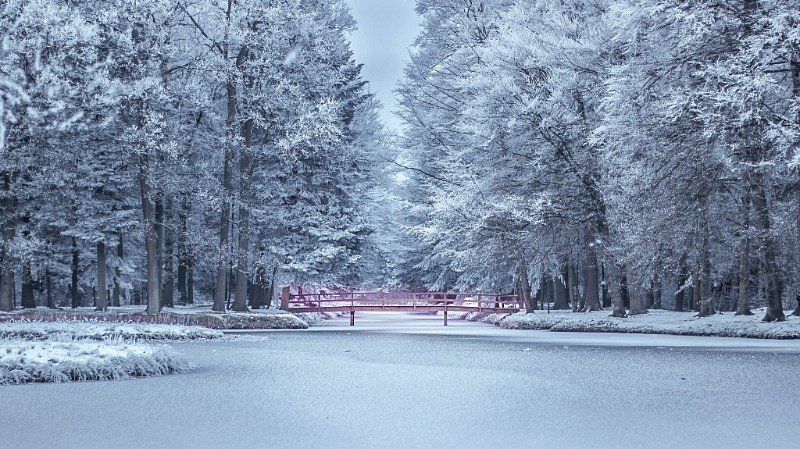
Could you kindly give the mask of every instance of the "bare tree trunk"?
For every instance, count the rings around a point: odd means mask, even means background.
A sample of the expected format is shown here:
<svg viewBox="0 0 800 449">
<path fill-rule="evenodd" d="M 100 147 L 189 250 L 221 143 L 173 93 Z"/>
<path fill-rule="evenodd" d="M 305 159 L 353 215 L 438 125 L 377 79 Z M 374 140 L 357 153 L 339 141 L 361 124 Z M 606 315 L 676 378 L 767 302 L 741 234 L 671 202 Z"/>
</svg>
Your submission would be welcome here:
<svg viewBox="0 0 800 449">
<path fill-rule="evenodd" d="M 749 215 L 750 199 L 749 188 L 746 184 L 743 198 L 742 215 L 742 226 L 740 240 L 738 267 L 739 274 L 738 285 L 738 297 L 735 315 L 753 315 L 749 304 L 750 294 L 749 290 L 750 270 L 749 257 L 750 259 L 749 231 L 750 224 Z"/>
<path fill-rule="evenodd" d="M 164 238 L 164 260 L 163 307 L 174 307 L 174 265 L 173 261 L 174 257 L 174 250 L 173 225 L 172 221 L 173 213 L 173 206 L 171 197 L 167 196 L 165 200 L 164 214 L 162 224 L 162 231 Z"/>
<path fill-rule="evenodd" d="M 554 303 L 553 310 L 564 310 L 569 309 L 569 302 L 566 281 L 568 281 L 568 270 L 566 266 L 563 266 L 560 275 L 562 275 L 553 277 L 554 289 Z"/>
<path fill-rule="evenodd" d="M 121 303 L 121 297 L 122 289 L 121 282 L 122 272 L 121 265 L 124 258 L 123 236 L 121 231 L 118 234 L 118 241 L 116 246 L 117 264 L 115 268 L 115 277 L 114 281 L 112 305 L 115 307 L 120 307 Z"/>
<path fill-rule="evenodd" d="M 526 308 L 526 313 L 533 313 L 537 306 L 532 302 L 532 291 L 528 274 L 527 263 L 520 261 L 518 267 L 518 290 L 520 295 L 521 295 Z"/>
<path fill-rule="evenodd" d="M 796 259 L 796 267 L 797 273 L 796 286 L 796 307 L 792 313 L 795 316 L 800 316 L 800 188 L 798 188 L 797 197 L 797 203 L 798 211 L 795 224 L 797 236 Z M 791 66 L 792 84 L 792 93 L 795 101 L 800 101 L 800 60 L 798 57 L 799 50 L 796 46 L 793 50 L 790 62 Z M 795 123 L 800 125 L 800 110 L 795 118 Z M 798 184 L 800 184 L 800 167 L 798 170 Z"/>
<path fill-rule="evenodd" d="M 644 305 L 642 299 L 642 288 L 635 276 L 625 276 L 628 280 L 627 284 L 629 300 L 629 315 L 647 314 L 648 310 Z"/>
<path fill-rule="evenodd" d="M 652 282 L 652 288 L 654 299 L 653 303 L 651 307 L 654 309 L 662 309 L 663 307 L 662 302 L 663 292 L 661 274 L 662 267 L 660 258 L 655 261 L 654 274 Z"/>
<path fill-rule="evenodd" d="M 577 288 L 578 282 L 577 277 L 577 273 L 574 261 L 570 261 L 568 267 L 569 292 L 571 307 L 573 312 L 577 312 L 579 309 L 579 293 Z"/>
<path fill-rule="evenodd" d="M 99 241 L 97 245 L 97 301 L 96 310 L 101 311 L 107 310 L 108 306 L 106 274 L 106 249 L 104 241 Z"/>
<path fill-rule="evenodd" d="M 594 233 L 590 226 L 585 230 L 584 237 L 586 262 L 584 269 L 584 304 L 581 312 L 600 310 L 599 283 L 599 273 L 597 251 L 597 246 L 595 240 Z"/>
<path fill-rule="evenodd" d="M 24 308 L 35 308 L 36 306 L 34 287 L 31 272 L 30 262 L 27 261 L 22 264 L 22 275 L 21 298 L 21 306 Z"/>
<path fill-rule="evenodd" d="M 703 231 L 701 254 L 700 252 L 702 267 L 702 296 L 699 304 L 700 308 L 698 316 L 703 317 L 711 316 L 715 314 L 714 295 L 712 285 L 711 268 L 710 263 L 708 215 L 707 206 L 705 206 L 703 213 Z"/>
<path fill-rule="evenodd" d="M 49 267 L 47 267 L 45 273 L 46 294 L 47 302 L 47 307 L 53 310 L 56 306 L 54 302 L 53 290 L 52 281 L 52 275 Z"/>
<path fill-rule="evenodd" d="M 249 233 L 249 203 L 250 185 L 252 174 L 250 147 L 253 130 L 253 120 L 247 120 L 243 127 L 242 132 L 244 140 L 244 147 L 241 152 L 239 168 L 240 176 L 240 188 L 238 218 L 239 219 L 238 250 L 236 273 L 236 286 L 234 303 L 232 309 L 241 312 L 248 311 L 247 301 L 248 283 L 250 278 L 249 261 L 250 250 Z"/>
<path fill-rule="evenodd" d="M 229 133 L 228 140 L 224 145 L 224 162 L 222 184 L 222 210 L 220 231 L 219 254 L 214 302 L 212 310 L 223 313 L 226 309 L 227 275 L 230 257 L 230 245 L 229 241 L 231 230 L 230 216 L 231 212 L 232 176 L 234 155 L 232 145 L 235 139 L 232 132 L 236 119 L 237 106 L 236 101 L 236 87 L 233 80 L 229 79 L 226 84 L 227 102 L 227 114 L 226 125 Z M 228 9 L 230 14 L 231 0 L 229 0 Z"/>
<path fill-rule="evenodd" d="M 626 317 L 626 312 L 623 303 L 620 278 L 616 277 L 619 275 L 624 275 L 614 261 L 611 252 L 611 240 L 610 233 L 605 223 L 601 222 L 598 227 L 602 243 L 602 259 L 604 260 L 606 285 L 610 289 L 612 312 L 611 317 Z"/>
<path fill-rule="evenodd" d="M 187 295 L 187 304 L 194 304 L 194 261 L 193 257 L 190 253 L 188 258 L 187 275 L 186 287 Z"/>
<path fill-rule="evenodd" d="M 160 277 L 161 269 L 159 261 L 158 233 L 155 212 L 155 206 L 151 193 L 148 176 L 149 176 L 149 155 L 145 153 L 140 155 L 139 180 L 143 215 L 144 221 L 143 225 L 144 231 L 147 266 L 147 304 L 146 313 L 149 315 L 155 315 L 160 311 L 161 289 Z"/>
<path fill-rule="evenodd" d="M 187 277 L 188 263 L 187 232 L 187 215 L 188 203 L 185 193 L 178 211 L 178 223 L 177 246 L 178 264 L 177 277 L 179 304 L 184 305 L 188 303 Z"/>
<path fill-rule="evenodd" d="M 781 295 L 781 288 L 779 276 L 779 271 L 776 260 L 776 247 L 772 233 L 763 176 L 758 172 L 753 178 L 754 183 L 753 190 L 753 203 L 755 224 L 758 232 L 761 244 L 760 256 L 764 282 L 764 289 L 767 302 L 767 311 L 763 321 L 769 322 L 774 321 L 785 321 Z"/>
<path fill-rule="evenodd" d="M 675 294 L 675 310 L 680 312 L 684 311 L 686 292 L 686 284 L 688 280 L 688 268 L 686 262 L 687 253 L 683 253 L 679 261 L 679 266 L 678 289 Z"/>
<path fill-rule="evenodd" d="M 80 306 L 80 301 L 78 285 L 79 277 L 79 252 L 76 239 L 72 236 L 71 241 L 72 248 L 71 271 L 71 282 L 70 286 L 71 306 L 74 309 Z"/>
</svg>

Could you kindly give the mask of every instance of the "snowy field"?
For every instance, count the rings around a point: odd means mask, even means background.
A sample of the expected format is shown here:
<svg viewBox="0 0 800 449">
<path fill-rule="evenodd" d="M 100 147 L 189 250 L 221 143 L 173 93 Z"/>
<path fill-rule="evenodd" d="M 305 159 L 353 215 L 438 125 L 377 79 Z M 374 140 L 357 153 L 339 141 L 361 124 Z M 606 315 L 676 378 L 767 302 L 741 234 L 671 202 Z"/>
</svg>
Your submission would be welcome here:
<svg viewBox="0 0 800 449">
<path fill-rule="evenodd" d="M 168 447 L 173 448 L 441 448 L 708 448 L 712 449 L 797 448 L 793 429 L 800 409 L 793 395 L 800 370 L 800 341 L 658 335 L 521 332 L 454 319 L 445 329 L 439 317 L 395 314 L 358 314 L 355 328 L 348 327 L 346 319 L 333 319 L 307 331 L 266 331 L 259 336 L 173 344 L 174 348 L 197 367 L 186 374 L 112 382 L 73 383 L 7 388 L 0 397 L 4 425 L 11 429 L 36 428 L 36 432 L 5 432 L 3 442 L 9 447 L 106 448 Z M 109 416 L 120 425 L 108 425 Z M 84 406 L 76 413 L 77 400 Z"/>
<path fill-rule="evenodd" d="M 761 321 L 765 313 L 764 309 L 757 309 L 754 316 L 735 316 L 730 312 L 709 317 L 697 318 L 693 312 L 675 312 L 663 310 L 650 310 L 648 314 L 636 315 L 622 319 L 609 317 L 610 312 L 604 311 L 577 313 L 561 310 L 547 311 L 538 311 L 530 314 L 520 313 L 512 315 L 484 314 L 451 314 L 451 317 L 492 324 L 507 329 L 522 329 L 545 330 L 556 332 L 602 332 L 660 334 L 706 336 L 739 337 L 767 339 L 800 339 L 800 317 L 790 315 L 791 311 L 787 311 L 787 321 L 776 323 L 765 323 Z"/>
</svg>

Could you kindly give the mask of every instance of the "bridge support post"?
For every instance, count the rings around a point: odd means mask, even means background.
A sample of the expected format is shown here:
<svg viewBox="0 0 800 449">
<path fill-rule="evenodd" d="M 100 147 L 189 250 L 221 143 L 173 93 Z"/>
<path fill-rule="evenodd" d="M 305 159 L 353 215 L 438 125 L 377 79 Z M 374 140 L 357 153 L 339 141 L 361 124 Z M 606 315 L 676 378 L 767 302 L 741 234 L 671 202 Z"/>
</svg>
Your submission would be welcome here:
<svg viewBox="0 0 800 449">
<path fill-rule="evenodd" d="M 447 304 L 445 301 L 443 316 L 443 322 L 444 326 L 448 326 L 448 315 Z"/>
<path fill-rule="evenodd" d="M 350 326 L 354 326 L 355 324 L 355 312 L 356 311 L 352 310 L 350 312 Z"/>
</svg>

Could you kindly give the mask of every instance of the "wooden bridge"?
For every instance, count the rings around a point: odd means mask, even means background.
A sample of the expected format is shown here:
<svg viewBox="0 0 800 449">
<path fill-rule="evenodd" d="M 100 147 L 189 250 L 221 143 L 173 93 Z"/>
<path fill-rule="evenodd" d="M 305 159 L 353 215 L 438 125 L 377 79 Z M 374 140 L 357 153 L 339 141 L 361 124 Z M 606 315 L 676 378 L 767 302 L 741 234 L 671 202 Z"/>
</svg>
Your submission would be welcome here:
<svg viewBox="0 0 800 449">
<path fill-rule="evenodd" d="M 281 295 L 281 310 L 298 313 L 309 312 L 350 312 L 350 326 L 355 326 L 355 311 L 364 311 L 443 312 L 443 324 L 447 327 L 449 311 L 496 313 L 515 313 L 524 308 L 523 300 L 517 295 L 474 293 L 427 292 L 422 293 L 412 292 L 345 292 L 341 291 L 312 293 L 292 293 L 285 287 Z"/>
</svg>

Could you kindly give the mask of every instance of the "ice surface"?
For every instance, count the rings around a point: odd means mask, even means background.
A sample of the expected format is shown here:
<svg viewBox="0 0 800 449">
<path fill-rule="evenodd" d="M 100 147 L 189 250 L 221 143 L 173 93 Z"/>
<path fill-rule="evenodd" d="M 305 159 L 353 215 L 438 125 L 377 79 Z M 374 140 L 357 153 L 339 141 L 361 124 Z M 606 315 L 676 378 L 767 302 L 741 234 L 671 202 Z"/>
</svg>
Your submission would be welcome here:
<svg viewBox="0 0 800 449">
<path fill-rule="evenodd" d="M 4 433 L 2 443 L 8 447 L 115 448 L 507 448 L 796 448 L 796 418 L 800 409 L 794 396 L 800 364 L 797 341 L 655 335 L 519 332 L 477 323 L 451 321 L 446 329 L 438 316 L 358 314 L 355 328 L 348 328 L 346 319 L 334 320 L 307 331 L 269 331 L 238 341 L 201 341 L 173 345 L 199 367 L 187 374 L 125 381 L 22 386 L 3 389 L 0 404 L 4 429 L 19 429 Z"/>
</svg>

